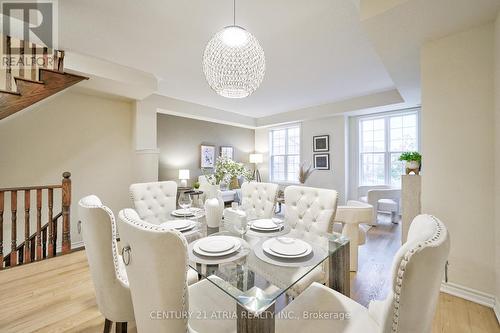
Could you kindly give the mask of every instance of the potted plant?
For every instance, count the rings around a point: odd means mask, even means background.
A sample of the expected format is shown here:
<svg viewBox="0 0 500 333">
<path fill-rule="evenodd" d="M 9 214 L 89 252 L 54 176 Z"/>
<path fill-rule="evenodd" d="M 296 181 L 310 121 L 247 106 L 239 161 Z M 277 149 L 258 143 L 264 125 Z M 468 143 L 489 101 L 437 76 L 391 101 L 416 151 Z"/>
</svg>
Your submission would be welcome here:
<svg viewBox="0 0 500 333">
<path fill-rule="evenodd" d="M 402 161 L 406 161 L 406 174 L 411 174 L 409 173 L 413 171 L 415 174 L 419 174 L 420 169 L 421 165 L 422 155 L 418 152 L 414 151 L 412 152 L 405 152 L 400 155 L 399 160 Z"/>
<path fill-rule="evenodd" d="M 193 186 L 195 190 L 199 190 L 200 184 L 197 180 L 193 185 Z"/>
</svg>

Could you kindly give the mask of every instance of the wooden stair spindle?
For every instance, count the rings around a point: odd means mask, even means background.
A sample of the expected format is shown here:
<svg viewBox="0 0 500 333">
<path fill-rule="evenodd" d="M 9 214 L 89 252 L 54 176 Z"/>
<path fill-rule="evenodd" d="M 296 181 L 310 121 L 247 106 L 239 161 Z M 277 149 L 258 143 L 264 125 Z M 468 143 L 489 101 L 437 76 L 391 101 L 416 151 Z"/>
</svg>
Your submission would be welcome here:
<svg viewBox="0 0 500 333">
<path fill-rule="evenodd" d="M 56 52 L 58 55 L 57 69 L 56 70 L 62 73 L 64 72 L 64 60 L 65 52 L 61 50 L 57 50 Z"/>
<path fill-rule="evenodd" d="M 45 68 L 48 68 L 48 49 L 49 48 L 45 47 L 43 49 L 43 66 L 41 67 Z"/>
<path fill-rule="evenodd" d="M 31 191 L 29 190 L 25 190 L 24 193 L 25 194 L 24 199 L 24 209 L 25 213 L 24 218 L 25 222 L 24 229 L 25 239 L 23 253 L 24 256 L 23 263 L 29 263 L 31 260 L 30 237 L 30 197 Z"/>
<path fill-rule="evenodd" d="M 16 266 L 18 262 L 17 257 L 17 201 L 17 191 L 11 191 L 11 245 L 10 262 L 10 266 Z"/>
<path fill-rule="evenodd" d="M 62 188 L 62 219 L 63 217 L 62 226 L 62 254 L 66 254 L 71 252 L 70 222 L 70 216 L 71 194 L 71 178 L 70 180 L 71 175 L 68 171 L 63 173 Z"/>
<path fill-rule="evenodd" d="M 8 91 L 12 91 L 12 77 L 11 58 L 11 50 L 12 52 L 11 45 L 11 38 L 10 36 L 6 36 L 5 44 L 7 61 L 6 76 L 6 90 Z"/>
<path fill-rule="evenodd" d="M 0 271 L 3 267 L 4 258 L 3 255 L 3 223 L 4 203 L 4 192 L 2 191 L 0 191 Z"/>
<path fill-rule="evenodd" d="M 30 65 L 31 69 L 31 80 L 37 80 L 37 69 L 38 65 L 37 60 L 37 49 L 36 44 L 32 43 L 31 48 L 31 61 Z"/>
<path fill-rule="evenodd" d="M 49 223 L 48 228 L 48 256 L 49 258 L 55 256 L 55 249 L 56 249 L 54 233 L 54 227 L 56 222 L 53 222 L 53 189 L 49 187 L 48 192 L 48 219 Z"/>
<path fill-rule="evenodd" d="M 41 231 L 42 227 L 41 224 L 41 220 L 42 198 L 42 191 L 41 189 L 37 189 L 36 195 L 37 201 L 37 217 L 36 244 L 36 260 L 40 260 L 43 259 L 42 256 L 42 241 L 41 236 L 42 238 Z"/>
</svg>

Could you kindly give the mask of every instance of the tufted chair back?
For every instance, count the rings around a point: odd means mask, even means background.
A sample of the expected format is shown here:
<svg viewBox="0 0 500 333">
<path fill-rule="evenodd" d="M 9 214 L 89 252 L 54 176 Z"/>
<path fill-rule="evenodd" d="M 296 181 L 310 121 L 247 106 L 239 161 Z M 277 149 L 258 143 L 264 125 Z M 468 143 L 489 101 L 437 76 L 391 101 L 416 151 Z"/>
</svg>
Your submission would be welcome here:
<svg viewBox="0 0 500 333">
<path fill-rule="evenodd" d="M 177 184 L 173 181 L 164 181 L 162 182 L 139 183 L 130 185 L 130 194 L 136 211 L 140 217 L 143 220 L 153 224 L 159 224 L 165 221 L 172 211 L 176 209 L 177 193 Z"/>
<path fill-rule="evenodd" d="M 116 227 L 114 215 L 110 209 L 102 204 L 100 199 L 94 195 L 83 197 L 79 202 L 79 218 L 81 222 L 82 232 L 87 257 L 96 294 L 96 298 L 99 310 L 107 319 L 116 322 L 128 322 L 134 320 L 134 315 L 127 277 L 123 264 L 118 253 L 118 248 L 116 240 Z"/>
<path fill-rule="evenodd" d="M 119 224 L 121 240 L 124 247 L 124 259 L 129 280 L 138 332 L 186 332 L 188 325 L 188 316 L 176 318 L 189 311 L 187 279 L 186 275 L 188 262 L 187 257 L 187 241 L 178 231 L 157 225 L 149 223 L 141 219 L 133 209 L 125 209 L 119 212 Z M 160 320 L 152 320 L 150 314 L 154 311 L 165 312 L 173 317 Z"/>
<path fill-rule="evenodd" d="M 278 190 L 278 184 L 253 182 L 244 182 L 241 187 L 242 199 L 241 204 L 242 208 L 248 216 L 259 219 L 270 218 L 274 215 L 274 208 Z"/>
<path fill-rule="evenodd" d="M 377 301 L 370 303 L 369 309 L 370 313 L 381 325 L 383 333 L 416 333 L 431 332 L 434 315 L 445 265 L 449 252 L 450 242 L 447 230 L 443 223 L 435 217 L 430 215 L 418 215 L 413 221 L 410 227 L 407 242 L 399 249 L 394 258 L 392 272 L 392 288 L 387 298 L 383 301 Z"/>
<path fill-rule="evenodd" d="M 285 220 L 291 228 L 293 233 L 300 237 L 305 237 L 315 235 L 320 235 L 333 230 L 333 222 L 336 212 L 338 193 L 334 190 L 297 186 L 287 186 L 284 192 L 285 203 L 286 207 L 285 212 Z"/>
</svg>

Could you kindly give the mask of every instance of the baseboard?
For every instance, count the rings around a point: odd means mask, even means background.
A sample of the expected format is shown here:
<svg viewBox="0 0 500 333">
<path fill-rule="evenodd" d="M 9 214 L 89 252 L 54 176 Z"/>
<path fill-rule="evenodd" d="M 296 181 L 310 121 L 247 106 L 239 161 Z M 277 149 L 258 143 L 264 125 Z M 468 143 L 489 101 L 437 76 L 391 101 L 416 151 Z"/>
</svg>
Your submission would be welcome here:
<svg viewBox="0 0 500 333">
<path fill-rule="evenodd" d="M 495 301 L 495 297 L 492 295 L 450 282 L 442 282 L 440 290 L 445 293 L 465 299 L 478 304 L 486 306 L 491 308 L 495 308 L 496 303 Z M 498 313 L 497 316 L 498 319 Z"/>
<path fill-rule="evenodd" d="M 497 298 L 495 302 L 494 311 L 498 322 L 500 325 L 500 299 Z"/>
</svg>

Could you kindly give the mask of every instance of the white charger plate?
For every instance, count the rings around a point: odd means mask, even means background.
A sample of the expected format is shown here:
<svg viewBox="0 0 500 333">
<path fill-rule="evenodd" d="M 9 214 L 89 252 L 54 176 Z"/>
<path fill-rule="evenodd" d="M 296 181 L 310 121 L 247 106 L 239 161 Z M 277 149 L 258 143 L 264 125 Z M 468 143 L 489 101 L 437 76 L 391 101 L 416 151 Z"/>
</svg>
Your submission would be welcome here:
<svg viewBox="0 0 500 333">
<path fill-rule="evenodd" d="M 236 252 L 241 246 L 241 242 L 238 238 L 230 236 L 211 236 L 200 239 L 193 244 L 193 251 L 201 255 L 206 256 L 215 257 L 224 256 Z M 226 242 L 228 249 L 224 251 L 220 251 L 224 247 L 215 242 Z M 209 243 L 209 247 L 205 246 Z M 212 252 L 215 250 L 220 252 Z"/>
<path fill-rule="evenodd" d="M 266 232 L 279 231 L 283 229 L 283 226 L 281 225 L 276 227 L 272 229 L 264 229 L 256 227 L 252 225 L 249 227 L 253 230 L 257 231 Z"/>
<path fill-rule="evenodd" d="M 190 217 L 194 216 L 194 212 L 190 209 L 179 209 L 172 211 L 171 214 L 178 217 L 182 217 L 186 216 Z"/>
<path fill-rule="evenodd" d="M 272 219 L 258 219 L 253 221 L 252 222 L 252 227 L 262 230 L 273 230 L 279 228 L 279 225 L 275 223 Z"/>
<path fill-rule="evenodd" d="M 265 241 L 262 245 L 262 247 L 265 252 L 274 256 L 285 258 L 299 258 L 304 257 L 308 255 L 312 252 L 312 246 L 306 242 L 299 239 L 282 237 L 283 241 L 279 241 L 275 237 Z M 294 240 L 287 243 L 286 240 Z"/>
<path fill-rule="evenodd" d="M 189 220 L 170 220 L 172 221 L 168 221 L 161 224 L 164 226 L 166 226 L 174 229 L 178 231 L 183 232 L 188 231 L 192 229 L 196 226 L 196 222 Z M 181 228 L 172 223 L 174 223 L 178 222 L 179 221 L 183 222 L 184 221 L 188 222 L 188 224 Z"/>
</svg>

